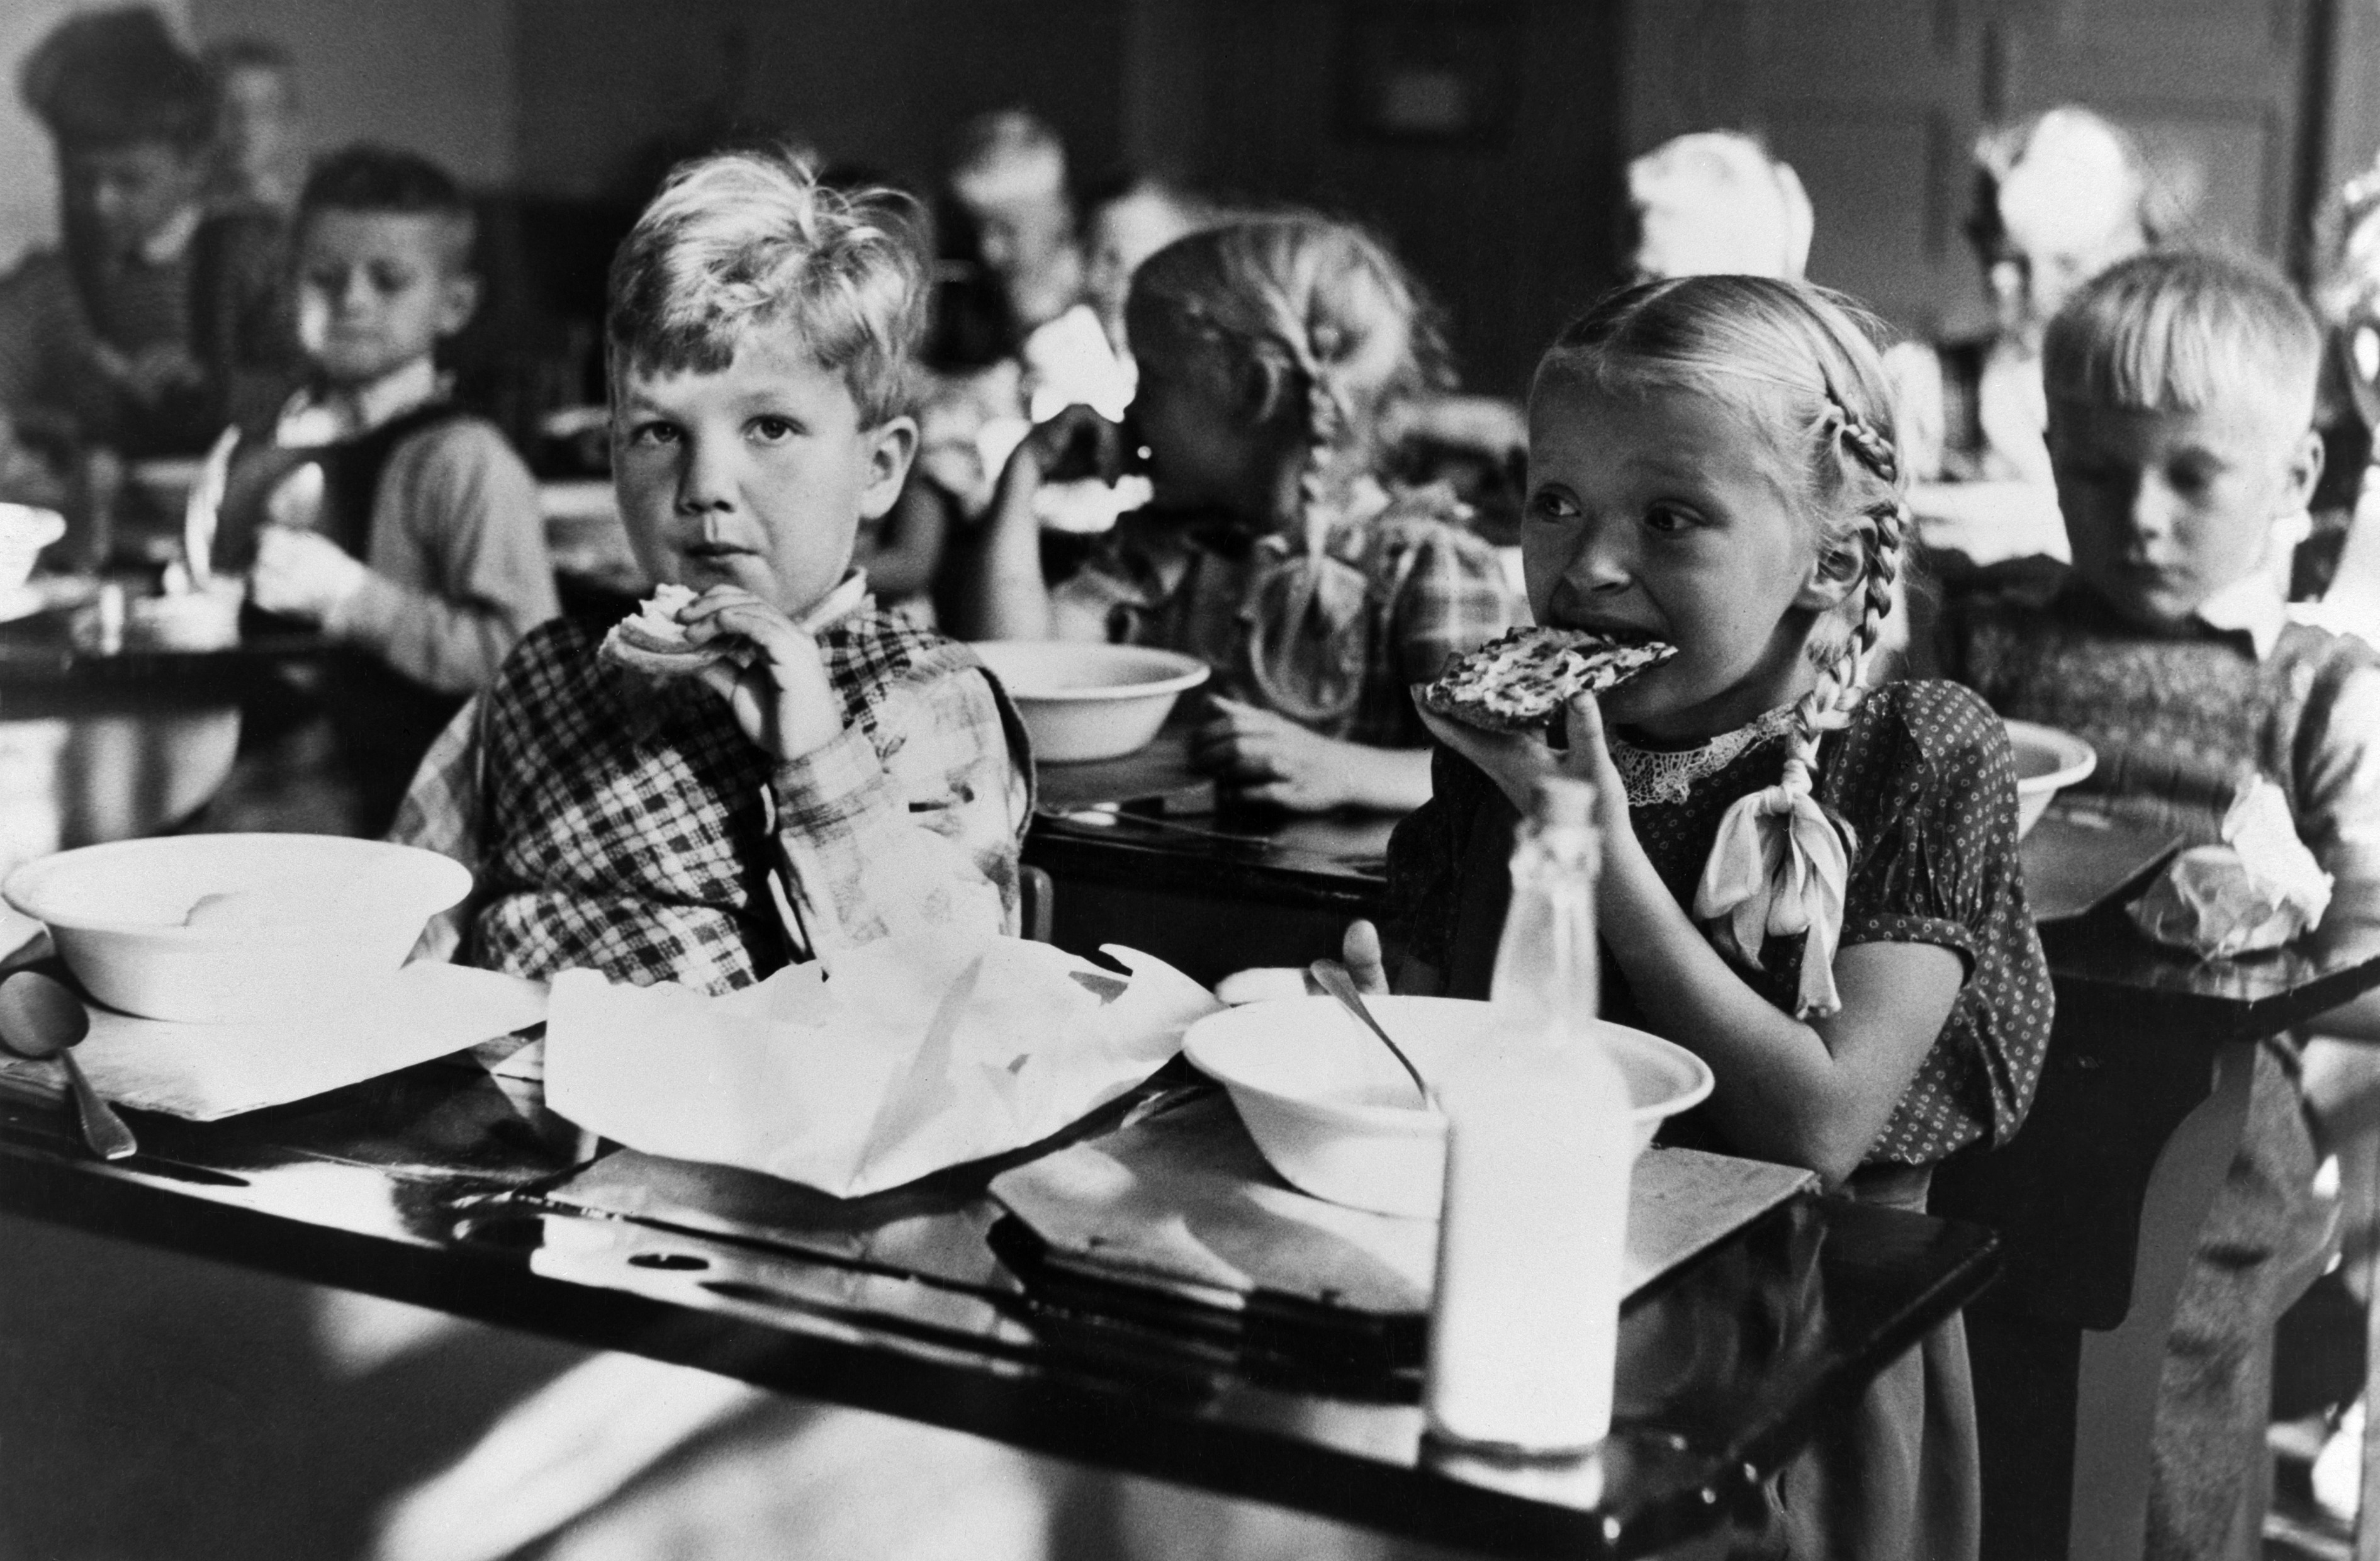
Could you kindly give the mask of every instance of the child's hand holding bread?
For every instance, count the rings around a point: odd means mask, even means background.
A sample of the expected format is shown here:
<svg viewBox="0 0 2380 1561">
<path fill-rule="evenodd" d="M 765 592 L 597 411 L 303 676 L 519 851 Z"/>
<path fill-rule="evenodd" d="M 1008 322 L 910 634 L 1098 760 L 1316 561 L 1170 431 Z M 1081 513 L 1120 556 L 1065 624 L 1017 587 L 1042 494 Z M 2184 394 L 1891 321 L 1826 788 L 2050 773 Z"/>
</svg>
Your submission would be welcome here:
<svg viewBox="0 0 2380 1561">
<path fill-rule="evenodd" d="M 605 659 L 656 677 L 694 676 L 726 700 L 742 731 L 780 763 L 800 759 L 826 745 L 844 730 L 843 706 L 831 689 L 817 642 L 809 632 L 752 592 L 725 583 L 698 594 L 682 585 L 664 584 L 633 615 L 613 627 L 602 645 Z"/>
</svg>

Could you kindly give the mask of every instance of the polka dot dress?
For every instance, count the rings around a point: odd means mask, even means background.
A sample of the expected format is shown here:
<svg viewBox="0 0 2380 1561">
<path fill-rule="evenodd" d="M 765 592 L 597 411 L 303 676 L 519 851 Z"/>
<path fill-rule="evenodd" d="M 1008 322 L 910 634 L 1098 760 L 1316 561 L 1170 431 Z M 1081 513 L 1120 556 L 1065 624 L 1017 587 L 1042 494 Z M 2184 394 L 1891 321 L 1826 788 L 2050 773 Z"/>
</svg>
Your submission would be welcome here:
<svg viewBox="0 0 2380 1561">
<path fill-rule="evenodd" d="M 1944 682 L 1904 682 L 1879 689 L 1820 748 L 1816 792 L 1855 832 L 1841 943 L 1931 943 L 1960 955 L 1967 976 L 1940 1034 L 1868 1155 L 1867 1164 L 1930 1165 L 1973 1142 L 2005 1143 L 2021 1123 L 2037 1084 L 2050 1030 L 2053 997 L 2046 962 L 2026 902 L 2018 859 L 2014 760 L 2001 723 L 1972 691 Z M 1476 769 L 1441 750 L 1436 800 L 1401 827 L 1391 852 L 1391 904 L 1415 909 L 1406 931 L 1416 954 L 1442 962 L 1455 939 L 1476 937 L 1432 907 L 1481 907 L 1475 887 L 1453 883 L 1467 816 L 1503 801 Z M 1723 813 L 1737 799 L 1775 783 L 1783 768 L 1785 738 L 1756 742 L 1724 768 L 1694 784 L 1682 801 L 1635 806 L 1631 816 L 1645 849 L 1673 896 L 1688 907 Z M 1769 939 L 1759 970 L 1737 969 L 1776 1007 L 1791 1012 L 1798 984 L 1803 938 Z M 1619 1022 L 1640 1022 L 1616 970 L 1607 967 L 1605 1013 Z"/>
</svg>

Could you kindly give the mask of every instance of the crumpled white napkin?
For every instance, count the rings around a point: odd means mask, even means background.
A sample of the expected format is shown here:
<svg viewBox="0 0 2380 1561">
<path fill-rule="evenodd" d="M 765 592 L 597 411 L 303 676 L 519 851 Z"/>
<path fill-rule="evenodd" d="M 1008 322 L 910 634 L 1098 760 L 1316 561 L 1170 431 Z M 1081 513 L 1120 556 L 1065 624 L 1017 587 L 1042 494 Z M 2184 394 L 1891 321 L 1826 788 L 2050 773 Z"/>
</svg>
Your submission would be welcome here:
<svg viewBox="0 0 2380 1561">
<path fill-rule="evenodd" d="M 890 937 L 776 973 L 755 987 L 715 998 L 675 985 L 614 986 L 596 971 L 568 970 L 554 980 L 545 1045 L 546 1104 L 584 1128 L 646 1152 L 752 1169 L 848 1198 L 903 1184 L 935 1170 L 1034 1143 L 1128 1090 L 1174 1055 L 1189 1024 L 1220 1006 L 1205 989 L 1158 959 L 1126 948 L 1104 949 L 1132 972 L 1123 978 L 1048 945 L 1001 936 L 971 942 L 937 934 Z"/>
<path fill-rule="evenodd" d="M 2260 776 L 2233 801 L 2221 828 L 2225 843 L 2185 849 L 2130 909 L 2135 922 L 2151 939 L 2188 949 L 2208 961 L 2279 946 L 2317 927 L 2331 899 L 2333 880 L 2297 836 L 2285 797 L 2274 783 Z"/>
</svg>

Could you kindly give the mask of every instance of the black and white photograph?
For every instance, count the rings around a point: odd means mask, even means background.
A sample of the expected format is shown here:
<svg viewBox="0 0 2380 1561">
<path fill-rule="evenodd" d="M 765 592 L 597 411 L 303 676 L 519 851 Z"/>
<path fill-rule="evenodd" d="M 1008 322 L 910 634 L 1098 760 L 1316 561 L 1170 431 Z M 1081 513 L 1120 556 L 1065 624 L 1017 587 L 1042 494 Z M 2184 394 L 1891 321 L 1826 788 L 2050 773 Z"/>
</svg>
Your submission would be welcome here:
<svg viewBox="0 0 2380 1561">
<path fill-rule="evenodd" d="M 2380 1561 L 2380 0 L 0 0 L 0 1561 Z"/>
</svg>

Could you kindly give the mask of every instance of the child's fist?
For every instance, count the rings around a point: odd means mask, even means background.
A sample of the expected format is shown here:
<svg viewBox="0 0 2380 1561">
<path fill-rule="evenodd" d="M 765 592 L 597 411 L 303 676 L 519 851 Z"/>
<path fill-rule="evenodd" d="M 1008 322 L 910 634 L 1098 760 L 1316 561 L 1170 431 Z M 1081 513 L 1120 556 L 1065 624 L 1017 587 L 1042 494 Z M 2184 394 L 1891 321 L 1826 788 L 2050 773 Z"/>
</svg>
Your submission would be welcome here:
<svg viewBox="0 0 2380 1561">
<path fill-rule="evenodd" d="M 752 592 L 724 584 L 704 591 L 677 615 L 693 645 L 723 643 L 748 648 L 756 654 L 704 668 L 699 678 L 727 701 L 739 726 L 751 740 L 781 763 L 799 760 L 830 742 L 844 729 L 842 707 L 829 681 L 815 638 Z"/>
<path fill-rule="evenodd" d="M 320 621 L 326 619 L 362 586 L 370 572 L 368 567 L 318 532 L 269 525 L 259 531 L 257 557 L 250 579 L 251 595 L 257 606 L 269 612 Z"/>
</svg>

